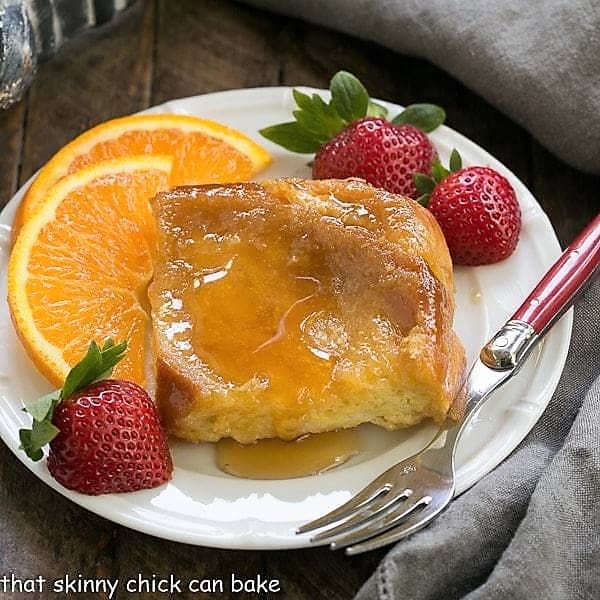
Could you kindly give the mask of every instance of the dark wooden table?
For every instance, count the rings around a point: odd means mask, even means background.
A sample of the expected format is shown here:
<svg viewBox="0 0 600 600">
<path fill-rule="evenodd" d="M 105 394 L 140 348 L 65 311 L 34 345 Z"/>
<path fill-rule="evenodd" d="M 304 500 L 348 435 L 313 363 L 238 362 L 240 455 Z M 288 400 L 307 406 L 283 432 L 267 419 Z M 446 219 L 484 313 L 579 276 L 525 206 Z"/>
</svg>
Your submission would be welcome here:
<svg viewBox="0 0 600 600">
<path fill-rule="evenodd" d="M 0 207 L 59 148 L 82 131 L 102 121 L 175 98 L 231 88 L 303 84 L 325 88 L 331 75 L 342 67 L 357 74 L 373 95 L 405 104 L 415 101 L 432 101 L 447 107 L 448 124 L 483 146 L 513 170 L 533 192 L 549 216 L 563 244 L 567 243 L 599 209 L 600 179 L 574 171 L 542 149 L 530 135 L 455 80 L 425 61 L 398 55 L 380 47 L 297 21 L 276 16 L 227 1 L 209 0 L 158 0 L 138 4 L 116 23 L 75 40 L 41 69 L 25 100 L 0 115 Z M 41 483 L 0 443 L 0 576 L 13 572 L 21 578 L 43 576 L 51 580 L 66 574 L 127 579 L 141 573 L 149 577 L 173 574 L 183 579 L 224 577 L 255 578 L 257 574 L 281 580 L 282 591 L 272 597 L 296 599 L 349 598 L 372 573 L 384 551 L 351 558 L 324 549 L 272 552 L 223 551 L 168 542 L 120 527 L 79 508 Z M 0 595 L 4 598 L 53 598 L 47 594 Z M 105 598 L 90 593 L 77 598 Z M 178 598 L 205 597 L 186 593 Z M 132 596 L 121 590 L 119 600 Z M 235 598 L 254 597 L 233 593 Z M 135 597 L 167 597 L 150 594 Z"/>
</svg>

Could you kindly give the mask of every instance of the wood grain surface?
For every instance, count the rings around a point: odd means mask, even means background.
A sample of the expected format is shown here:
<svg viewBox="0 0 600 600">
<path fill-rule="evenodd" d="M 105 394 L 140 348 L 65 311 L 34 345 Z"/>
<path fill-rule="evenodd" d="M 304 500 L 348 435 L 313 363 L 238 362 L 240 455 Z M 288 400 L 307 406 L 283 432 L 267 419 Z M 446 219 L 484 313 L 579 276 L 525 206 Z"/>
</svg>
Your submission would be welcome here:
<svg viewBox="0 0 600 600">
<path fill-rule="evenodd" d="M 265 13 L 226 0 L 151 0 L 139 3 L 113 23 L 74 40 L 41 69 L 25 100 L 0 115 L 0 208 L 57 149 L 82 131 L 99 122 L 175 98 L 230 88 L 302 84 L 325 87 L 334 71 L 344 68 L 358 74 L 373 95 L 403 104 L 415 101 L 432 101 L 447 107 L 448 124 L 483 146 L 515 172 L 533 192 L 549 216 L 564 246 L 599 209 L 600 178 L 575 172 L 539 146 L 530 135 L 451 77 L 424 61 L 396 54 L 380 47 L 297 21 Z M 41 575 L 51 580 L 66 574 L 127 579 L 138 574 L 166 576 L 172 573 L 181 579 L 223 577 L 254 578 L 257 574 L 281 581 L 282 592 L 265 597 L 292 599 L 351 598 L 375 568 L 385 551 L 350 558 L 324 549 L 272 552 L 251 552 L 212 550 L 164 541 L 120 527 L 75 506 L 39 481 L 0 443 L 0 575 L 14 573 L 23 578 Z M 3 594 L 2 599 L 68 597 L 48 594 Z M 120 590 L 115 598 L 163 598 L 155 594 L 132 595 Z M 255 594 L 219 594 L 219 598 L 255 598 Z M 178 598 L 207 598 L 208 594 L 180 594 Z M 76 598 L 106 598 L 104 594 L 81 594 Z"/>
</svg>

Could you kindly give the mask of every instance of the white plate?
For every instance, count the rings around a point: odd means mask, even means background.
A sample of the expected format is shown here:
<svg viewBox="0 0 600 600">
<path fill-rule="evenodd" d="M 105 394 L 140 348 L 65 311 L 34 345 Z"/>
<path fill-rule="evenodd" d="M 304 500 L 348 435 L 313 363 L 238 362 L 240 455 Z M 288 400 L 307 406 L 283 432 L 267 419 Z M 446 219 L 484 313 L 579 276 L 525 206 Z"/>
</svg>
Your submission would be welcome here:
<svg viewBox="0 0 600 600">
<path fill-rule="evenodd" d="M 24 190 L 20 190 L 0 215 L 0 357 L 0 434 L 6 444 L 40 479 L 76 503 L 108 519 L 140 531 L 176 541 L 223 548 L 266 549 L 305 547 L 308 539 L 293 535 L 296 525 L 321 515 L 350 498 L 356 491 L 389 466 L 421 448 L 434 433 L 431 424 L 392 434 L 373 427 L 363 427 L 366 450 L 347 464 L 322 475 L 281 481 L 254 481 L 233 478 L 216 470 L 211 445 L 197 446 L 179 443 L 173 445 L 175 468 L 173 480 L 159 489 L 123 494 L 90 497 L 65 490 L 49 476 L 44 462 L 32 463 L 18 448 L 18 428 L 28 425 L 28 418 L 21 410 L 23 401 L 48 391 L 48 385 L 35 371 L 13 332 L 6 303 L 6 269 L 11 221 Z M 447 127 L 440 127 L 431 136 L 445 163 L 452 148 L 458 148 L 466 164 L 489 165 L 507 176 L 516 190 L 523 214 L 523 231 L 517 250 L 508 260 L 493 266 L 456 269 L 458 311 L 455 326 L 466 347 L 470 362 L 493 332 L 518 305 L 561 250 L 548 219 L 528 190 L 512 173 L 480 147 Z M 572 323 L 570 312 L 559 322 L 520 374 L 487 404 L 461 440 L 457 458 L 457 492 L 467 489 L 502 461 L 528 433 L 545 408 L 555 388 L 566 359 Z M 263 140 L 256 131 L 263 126 L 289 120 L 293 106 L 291 88 L 259 88 L 224 92 L 173 101 L 147 111 L 191 114 L 211 118 L 238 128 L 268 147 L 274 157 L 274 164 L 261 175 L 267 177 L 288 175 L 310 176 L 306 156 L 291 154 Z M 400 110 L 398 106 L 387 104 L 393 115 Z"/>
</svg>

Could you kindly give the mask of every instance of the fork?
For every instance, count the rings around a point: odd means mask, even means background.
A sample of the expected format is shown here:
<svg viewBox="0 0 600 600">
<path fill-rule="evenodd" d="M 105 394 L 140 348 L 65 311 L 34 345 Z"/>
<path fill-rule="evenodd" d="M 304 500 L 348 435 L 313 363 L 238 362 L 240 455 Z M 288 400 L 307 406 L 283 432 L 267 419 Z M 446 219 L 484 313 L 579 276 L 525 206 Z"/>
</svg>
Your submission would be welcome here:
<svg viewBox="0 0 600 600">
<path fill-rule="evenodd" d="M 600 260 L 600 213 L 576 238 L 549 270 L 520 307 L 483 348 L 471 369 L 454 403 L 463 407 L 459 421 L 448 429 L 442 429 L 425 449 L 385 471 L 346 503 L 325 515 L 298 528 L 296 533 L 302 534 L 322 529 L 311 537 L 311 542 L 329 544 L 332 549 L 346 548 L 348 556 L 372 550 L 403 539 L 426 526 L 442 512 L 455 494 L 455 453 L 458 441 L 466 426 L 493 392 L 514 376 L 543 336 L 573 303 L 578 293 L 597 273 Z"/>
</svg>

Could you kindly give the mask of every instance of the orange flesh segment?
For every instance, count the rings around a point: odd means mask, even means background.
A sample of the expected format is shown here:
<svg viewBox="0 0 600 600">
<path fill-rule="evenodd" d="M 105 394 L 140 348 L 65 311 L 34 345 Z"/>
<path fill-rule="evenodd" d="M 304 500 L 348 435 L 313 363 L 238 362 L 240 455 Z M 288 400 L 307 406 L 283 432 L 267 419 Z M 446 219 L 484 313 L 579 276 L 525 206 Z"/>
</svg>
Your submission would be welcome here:
<svg viewBox="0 0 600 600">
<path fill-rule="evenodd" d="M 69 367 L 81 359 L 91 340 L 101 343 L 107 336 L 117 340 L 128 339 L 129 347 L 126 357 L 116 368 L 113 375 L 145 384 L 145 343 L 148 320 L 145 303 L 147 285 L 152 276 L 152 254 L 155 242 L 155 223 L 149 203 L 150 198 L 168 186 L 169 170 L 144 167 L 122 171 L 115 165 L 115 171 L 95 177 L 97 166 L 64 179 L 49 193 L 51 199 L 74 178 L 82 181 L 66 193 L 58 202 L 51 200 L 21 231 L 14 248 L 9 269 L 9 301 L 18 332 L 36 365 L 55 385 L 61 385 Z M 58 355 L 48 358 L 42 347 L 48 344 Z M 164 156 L 162 166 L 171 165 L 170 159 Z M 150 165 L 154 157 L 142 157 Z M 25 272 L 25 281 L 19 282 Z"/>
<path fill-rule="evenodd" d="M 269 153 L 246 135 L 226 125 L 210 120 L 188 115 L 170 114 L 147 114 L 123 117 L 103 123 L 85 132 L 58 151 L 40 171 L 27 192 L 15 216 L 14 227 L 15 233 L 31 217 L 46 200 L 48 190 L 62 178 L 82 168 L 110 159 L 143 155 L 170 155 L 174 160 L 170 185 L 219 182 L 236 182 L 250 179 L 272 161 Z"/>
<path fill-rule="evenodd" d="M 174 162 L 170 185 L 183 185 L 193 183 L 212 183 L 234 181 L 243 181 L 251 178 L 255 171 L 253 163 L 243 154 L 225 142 L 202 133 L 188 133 L 175 129 L 160 129 L 151 131 L 136 130 L 125 133 L 117 138 L 96 144 L 87 153 L 79 155 L 69 166 L 70 173 L 84 167 L 107 159 L 146 153 L 170 155 L 174 157 Z"/>
</svg>

